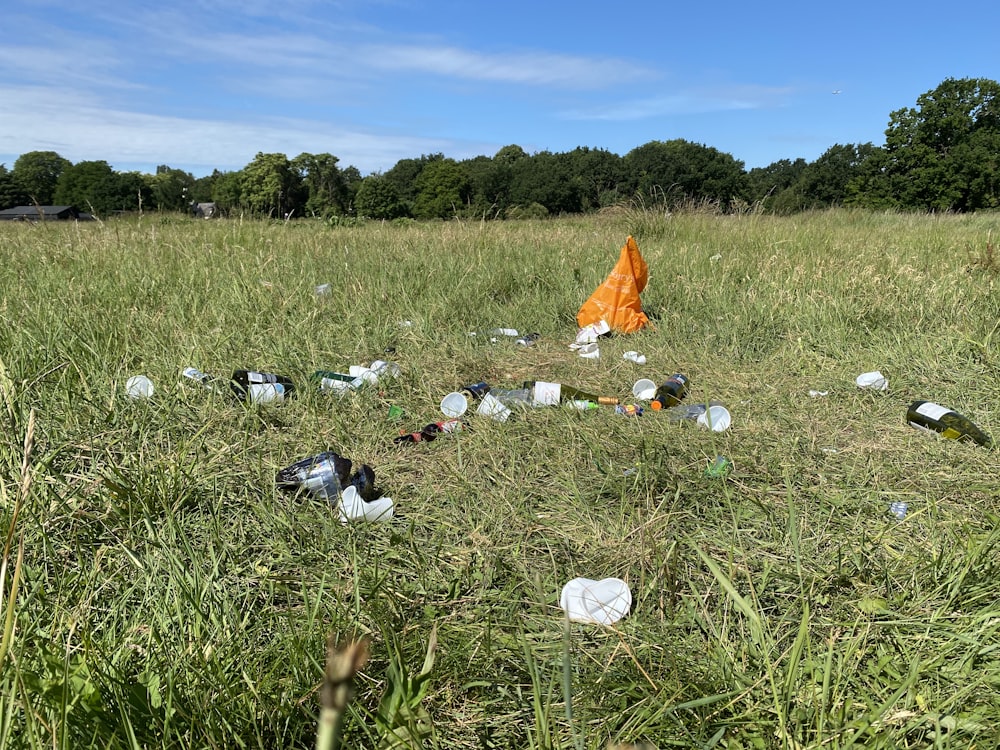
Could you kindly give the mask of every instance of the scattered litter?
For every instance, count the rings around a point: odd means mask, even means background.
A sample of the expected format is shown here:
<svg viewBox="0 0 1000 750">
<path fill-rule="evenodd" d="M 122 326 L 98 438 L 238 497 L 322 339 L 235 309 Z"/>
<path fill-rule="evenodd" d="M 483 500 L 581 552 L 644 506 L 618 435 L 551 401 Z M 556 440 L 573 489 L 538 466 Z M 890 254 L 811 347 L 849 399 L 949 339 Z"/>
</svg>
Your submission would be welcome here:
<svg viewBox="0 0 1000 750">
<path fill-rule="evenodd" d="M 993 439 L 964 415 L 935 403 L 923 400 L 919 400 L 912 403 L 907 409 L 906 418 L 907 423 L 914 427 L 935 432 L 946 438 L 954 440 L 968 440 L 988 448 L 994 447 Z"/>
<path fill-rule="evenodd" d="M 604 319 L 589 324 L 579 329 L 575 341 L 575 345 L 583 345 L 597 342 L 599 338 L 610 335 L 610 326 Z M 570 349 L 578 347 L 571 345 Z"/>
<path fill-rule="evenodd" d="M 710 262 L 715 263 L 721 260 L 723 256 L 720 254 L 715 254 L 709 258 Z"/>
<path fill-rule="evenodd" d="M 638 352 L 634 351 L 628 351 L 623 354 L 624 360 L 633 362 L 637 364 L 642 365 L 646 364 L 646 357 Z"/>
<path fill-rule="evenodd" d="M 408 328 L 413 326 L 413 322 L 410 320 L 403 320 L 399 322 L 399 326 L 404 328 Z"/>
<path fill-rule="evenodd" d="M 468 401 L 465 395 L 460 392 L 451 392 L 444 397 L 440 404 L 440 408 L 443 414 L 450 418 L 454 418 L 461 417 L 468 410 Z"/>
<path fill-rule="evenodd" d="M 887 391 L 889 387 L 887 378 L 879 371 L 874 371 L 861 374 L 856 379 L 857 388 L 881 391 Z"/>
<path fill-rule="evenodd" d="M 830 455 L 835 455 L 839 453 L 838 449 L 831 447 L 824 447 L 820 449 L 822 453 Z"/>
<path fill-rule="evenodd" d="M 484 397 L 490 390 L 490 386 L 485 381 L 479 381 L 479 382 L 464 386 L 460 390 L 461 392 L 478 401 Z"/>
<path fill-rule="evenodd" d="M 570 621 L 605 625 L 611 625 L 629 613 L 632 605 L 632 596 L 629 587 L 623 580 L 616 578 L 607 578 L 600 580 L 578 577 L 567 582 L 562 589 L 560 597 L 560 606 Z"/>
<path fill-rule="evenodd" d="M 731 472 L 733 465 L 729 459 L 721 455 L 717 455 L 708 465 L 704 473 L 706 477 L 715 478 L 723 478 Z"/>
<path fill-rule="evenodd" d="M 466 424 L 460 420 L 456 419 L 446 421 L 430 423 L 424 426 L 420 431 L 408 433 L 402 433 L 394 439 L 394 443 L 398 444 L 424 442 L 430 442 L 436 439 L 437 435 L 456 433 L 468 428 Z"/>
<path fill-rule="evenodd" d="M 394 503 L 391 497 L 383 496 L 370 501 L 365 501 L 354 486 L 349 486 L 343 492 L 340 499 L 339 508 L 340 519 L 343 524 L 354 522 L 387 522 L 392 518 L 394 511 Z"/>
<path fill-rule="evenodd" d="M 282 403 L 286 396 L 292 395 L 295 390 L 294 382 L 287 376 L 271 373 L 246 370 L 239 369 L 233 372 L 230 385 L 233 392 L 240 398 L 250 403 Z"/>
<path fill-rule="evenodd" d="M 332 292 L 332 285 L 329 283 L 324 283 L 315 287 L 314 293 L 318 296 L 329 296 Z"/>
<path fill-rule="evenodd" d="M 680 373 L 674 373 L 664 381 L 661 385 L 656 388 L 651 406 L 652 410 L 657 410 L 678 405 L 686 397 L 689 387 L 689 379 L 684 375 Z"/>
<path fill-rule="evenodd" d="M 653 399 L 656 394 L 656 383 L 650 379 L 644 378 L 636 381 L 633 386 L 632 391 L 634 397 L 638 399 L 648 401 Z"/>
<path fill-rule="evenodd" d="M 808 395 L 812 398 L 825 397 L 829 395 L 829 391 L 809 390 Z"/>
<path fill-rule="evenodd" d="M 528 347 L 534 345 L 534 343 L 540 339 L 540 334 L 536 332 L 533 332 L 517 338 L 516 343 L 521 346 Z"/>
<path fill-rule="evenodd" d="M 600 359 L 600 350 L 597 342 L 580 346 L 578 350 L 578 355 L 583 358 L 592 359 Z"/>
<path fill-rule="evenodd" d="M 367 384 L 377 383 L 384 376 L 396 378 L 400 376 L 402 369 L 395 363 L 383 360 L 375 360 L 370 366 L 354 365 L 349 366 L 347 373 L 324 370 L 314 372 L 312 378 L 319 382 L 319 389 L 324 392 L 343 393 L 349 390 L 358 390 Z"/>
<path fill-rule="evenodd" d="M 126 391 L 128 396 L 133 399 L 139 400 L 148 398 L 152 396 L 154 391 L 154 386 L 151 380 L 147 377 L 143 375 L 137 375 L 129 378 L 126 383 Z"/>
<path fill-rule="evenodd" d="M 618 260 L 611 272 L 584 303 L 577 313 L 577 324 L 582 327 L 599 322 L 605 322 L 622 333 L 633 333 L 648 325 L 649 319 L 642 310 L 640 295 L 648 283 L 648 266 L 643 258 L 633 237 L 629 236 L 621 250 Z"/>
<path fill-rule="evenodd" d="M 187 367 L 182 370 L 182 375 L 186 378 L 196 383 L 209 390 L 218 391 L 217 380 L 214 376 L 209 375 L 193 367 Z"/>
<path fill-rule="evenodd" d="M 716 432 L 722 432 L 728 429 L 731 424 L 731 416 L 728 410 L 724 406 L 718 405 L 710 405 L 701 415 L 697 417 L 697 423 Z"/>
<path fill-rule="evenodd" d="M 488 392 L 483 396 L 477 409 L 477 413 L 481 415 L 487 416 L 495 421 L 504 422 L 509 418 L 512 412 L 510 408 L 508 407 L 493 394 Z"/>
<path fill-rule="evenodd" d="M 404 410 L 397 405 L 390 405 L 388 412 L 388 418 L 391 420 L 397 420 L 401 418 L 404 414 Z"/>
<path fill-rule="evenodd" d="M 643 412 L 643 408 L 635 404 L 628 404 L 620 405 L 622 404 L 615 406 L 615 413 L 627 416 L 642 416 Z"/>
<path fill-rule="evenodd" d="M 890 504 L 889 512 L 898 520 L 902 522 L 906 516 L 908 509 L 908 505 L 906 502 L 896 501 Z"/>
</svg>

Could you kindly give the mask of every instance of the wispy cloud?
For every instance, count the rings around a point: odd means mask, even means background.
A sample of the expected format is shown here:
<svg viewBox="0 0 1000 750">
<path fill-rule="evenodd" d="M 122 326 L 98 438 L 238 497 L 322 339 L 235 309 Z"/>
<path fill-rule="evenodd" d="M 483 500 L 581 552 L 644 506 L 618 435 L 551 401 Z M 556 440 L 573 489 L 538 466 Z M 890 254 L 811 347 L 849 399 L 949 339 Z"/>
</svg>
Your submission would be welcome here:
<svg viewBox="0 0 1000 750">
<path fill-rule="evenodd" d="M 493 151 L 497 145 L 364 132 L 308 120 L 272 118 L 238 122 L 208 119 L 188 119 L 107 109 L 74 91 L 36 88 L 0 87 L 0 100 L 4 101 L 4 116 L 0 121 L 0 160 L 33 150 L 53 150 L 74 162 L 89 160 L 110 160 L 113 151 L 116 169 L 123 169 L 123 165 L 144 165 L 149 170 L 162 163 L 200 172 L 222 169 L 240 169 L 252 160 L 257 152 L 283 153 L 291 157 L 303 152 L 335 154 L 344 166 L 353 165 L 363 173 L 386 170 L 401 159 L 424 153 L 445 152 L 458 159 Z"/>
<path fill-rule="evenodd" d="M 781 106 L 795 91 L 787 87 L 766 87 L 744 86 L 713 89 L 683 91 L 679 93 L 617 102 L 610 102 L 594 107 L 566 110 L 561 115 L 562 119 L 587 121 L 632 121 L 672 116 L 692 115 L 726 111 L 764 109 Z"/>
</svg>

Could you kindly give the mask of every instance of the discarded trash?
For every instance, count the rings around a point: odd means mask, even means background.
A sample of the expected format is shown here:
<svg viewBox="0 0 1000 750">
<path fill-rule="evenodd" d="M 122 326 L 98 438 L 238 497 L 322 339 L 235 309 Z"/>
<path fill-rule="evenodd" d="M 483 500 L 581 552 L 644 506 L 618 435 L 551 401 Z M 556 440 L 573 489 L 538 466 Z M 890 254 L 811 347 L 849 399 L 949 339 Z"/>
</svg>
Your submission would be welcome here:
<svg viewBox="0 0 1000 750">
<path fill-rule="evenodd" d="M 578 355 L 583 358 L 592 359 L 600 359 L 600 350 L 598 344 L 594 343 L 590 344 L 587 344 L 579 348 Z"/>
<path fill-rule="evenodd" d="M 636 381 L 632 388 L 632 393 L 635 398 L 642 400 L 649 400 L 653 399 L 656 393 L 656 386 L 655 382 L 647 378 L 643 378 Z"/>
<path fill-rule="evenodd" d="M 629 587 L 623 580 L 616 578 L 607 578 L 599 580 L 578 577 L 567 582 L 562 589 L 560 597 L 560 607 L 565 611 L 567 619 L 577 622 L 610 625 L 616 622 L 629 613 L 632 605 L 632 596 Z"/>
<path fill-rule="evenodd" d="M 296 388 L 289 377 L 276 374 L 245 370 L 237 370 L 233 372 L 230 384 L 231 389 L 240 399 L 253 403 L 282 402 L 286 396 L 291 395 Z"/>
<path fill-rule="evenodd" d="M 312 378 L 318 381 L 320 391 L 327 392 L 341 393 L 351 390 L 358 390 L 365 384 L 365 380 L 359 376 L 355 376 L 345 373 L 340 373 L 332 371 L 321 370 L 313 373 Z"/>
<path fill-rule="evenodd" d="M 809 390 L 808 395 L 812 398 L 824 397 L 829 395 L 829 391 Z"/>
<path fill-rule="evenodd" d="M 536 332 L 537 333 L 530 333 L 523 336 L 517 338 L 516 343 L 521 346 L 528 347 L 534 345 L 534 343 L 540 339 L 540 334 Z"/>
<path fill-rule="evenodd" d="M 147 377 L 143 375 L 129 377 L 126 383 L 126 392 L 129 397 L 137 400 L 149 398 L 153 395 L 154 390 L 154 386 L 151 380 Z"/>
<path fill-rule="evenodd" d="M 731 425 L 731 416 L 727 409 L 719 402 L 713 401 L 708 403 L 681 405 L 662 410 L 671 422 L 694 421 L 717 432 L 725 431 Z"/>
<path fill-rule="evenodd" d="M 859 375 L 856 379 L 857 388 L 883 391 L 887 391 L 889 387 L 887 378 L 879 371 L 874 371 Z"/>
<path fill-rule="evenodd" d="M 390 405 L 388 412 L 388 416 L 390 420 L 398 420 L 403 416 L 404 412 L 403 408 L 396 405 Z"/>
<path fill-rule="evenodd" d="M 187 367 L 182 370 L 182 375 L 186 378 L 195 382 L 208 390 L 217 391 L 218 380 L 213 376 L 211 376 L 193 367 Z"/>
<path fill-rule="evenodd" d="M 316 286 L 314 291 L 317 296 L 326 296 L 331 294 L 332 290 L 332 285 L 329 283 L 324 283 Z"/>
<path fill-rule="evenodd" d="M 401 434 L 394 439 L 394 443 L 399 444 L 407 443 L 428 442 L 434 441 L 439 434 L 449 434 L 461 431 L 468 428 L 463 421 L 456 419 L 446 421 L 430 423 L 426 425 L 418 432 L 406 433 Z"/>
<path fill-rule="evenodd" d="M 900 521 L 904 520 L 908 510 L 908 505 L 906 502 L 896 501 L 890 504 L 889 512 L 898 519 Z"/>
<path fill-rule="evenodd" d="M 721 260 L 723 256 L 720 254 L 716 254 L 709 257 L 710 262 L 715 263 Z"/>
<path fill-rule="evenodd" d="M 367 501 L 362 498 L 354 486 L 348 486 L 343 492 L 340 499 L 339 510 L 341 522 L 345 524 L 352 522 L 387 522 L 392 518 L 394 511 L 394 504 L 392 498 L 383 496 Z"/>
<path fill-rule="evenodd" d="M 515 338 L 519 336 L 519 333 L 517 329 L 509 328 L 495 328 L 490 331 L 491 336 L 505 336 Z"/>
<path fill-rule="evenodd" d="M 488 417 L 496 421 L 504 422 L 510 417 L 512 410 L 495 395 L 490 391 L 483 396 L 477 409 L 477 413 Z"/>
<path fill-rule="evenodd" d="M 463 386 L 460 391 L 475 400 L 480 400 L 490 391 L 490 387 L 484 380 L 470 385 Z"/>
<path fill-rule="evenodd" d="M 721 455 L 717 455 L 708 465 L 704 472 L 706 477 L 715 478 L 722 478 L 726 476 L 731 472 L 733 464 L 729 459 Z"/>
<path fill-rule="evenodd" d="M 906 414 L 906 420 L 911 426 L 938 433 L 947 439 L 972 441 L 984 447 L 991 448 L 995 445 L 992 438 L 965 416 L 957 412 L 930 401 L 919 400 L 912 403 L 908 408 Z"/>
<path fill-rule="evenodd" d="M 578 346 L 597 342 L 600 337 L 610 336 L 610 326 L 604 319 L 589 324 L 579 329 L 575 341 L 575 345 L 570 346 L 571 349 L 578 348 Z"/>
<path fill-rule="evenodd" d="M 633 237 L 629 236 L 621 249 L 618 261 L 606 278 L 583 304 L 577 314 L 577 324 L 582 327 L 593 323 L 606 321 L 611 327 L 623 333 L 632 333 L 648 325 L 649 319 L 642 310 L 640 295 L 648 283 L 648 267 Z"/>
<path fill-rule="evenodd" d="M 529 389 L 535 406 L 545 406 L 576 401 L 588 401 L 604 405 L 617 405 L 620 401 L 615 397 L 597 395 L 569 385 L 544 381 L 526 381 L 522 386 L 522 390 Z"/>
<path fill-rule="evenodd" d="M 675 406 L 683 400 L 687 394 L 689 386 L 689 380 L 685 375 L 678 373 L 674 373 L 661 384 L 655 391 L 651 406 L 652 410 L 658 410 Z"/>
<path fill-rule="evenodd" d="M 460 392 L 453 392 L 446 395 L 442 400 L 440 404 L 440 408 L 443 414 L 448 417 L 453 418 L 461 417 L 468 410 L 468 401 L 465 395 Z"/>
<path fill-rule="evenodd" d="M 374 470 L 368 465 L 363 465 L 351 475 L 352 461 L 332 451 L 327 451 L 301 460 L 276 472 L 276 486 L 281 490 L 305 491 L 334 503 L 344 487 L 352 487 L 365 500 L 373 499 L 378 495 L 374 483 Z"/>
<path fill-rule="evenodd" d="M 638 352 L 634 351 L 628 351 L 623 354 L 624 360 L 633 362 L 640 365 L 646 364 L 646 357 Z"/>
<path fill-rule="evenodd" d="M 641 407 L 635 404 L 626 404 L 624 405 L 617 405 L 615 408 L 616 413 L 628 416 L 642 416 L 643 410 Z"/>
</svg>

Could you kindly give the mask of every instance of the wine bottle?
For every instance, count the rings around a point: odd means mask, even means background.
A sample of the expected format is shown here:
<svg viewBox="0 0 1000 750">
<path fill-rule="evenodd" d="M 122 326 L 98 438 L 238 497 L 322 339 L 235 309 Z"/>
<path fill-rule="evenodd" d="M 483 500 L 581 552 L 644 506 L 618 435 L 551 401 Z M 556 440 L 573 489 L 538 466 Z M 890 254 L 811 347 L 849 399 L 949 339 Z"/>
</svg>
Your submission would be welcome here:
<svg viewBox="0 0 1000 750">
<path fill-rule="evenodd" d="M 933 402 L 923 400 L 919 400 L 912 403 L 908 408 L 906 414 L 906 420 L 911 426 L 936 432 L 948 439 L 957 440 L 969 440 L 988 448 L 995 447 L 993 439 L 964 415 Z"/>
<path fill-rule="evenodd" d="M 583 401 L 591 402 L 601 405 L 618 405 L 619 399 L 615 397 L 597 395 L 569 385 L 542 381 L 526 381 L 521 388 L 530 390 L 534 404 L 540 406 Z"/>
<path fill-rule="evenodd" d="M 232 376 L 230 385 L 233 392 L 241 399 L 252 403 L 279 402 L 283 401 L 285 397 L 292 394 L 295 388 L 291 379 L 286 376 L 247 370 L 235 370 Z"/>
</svg>

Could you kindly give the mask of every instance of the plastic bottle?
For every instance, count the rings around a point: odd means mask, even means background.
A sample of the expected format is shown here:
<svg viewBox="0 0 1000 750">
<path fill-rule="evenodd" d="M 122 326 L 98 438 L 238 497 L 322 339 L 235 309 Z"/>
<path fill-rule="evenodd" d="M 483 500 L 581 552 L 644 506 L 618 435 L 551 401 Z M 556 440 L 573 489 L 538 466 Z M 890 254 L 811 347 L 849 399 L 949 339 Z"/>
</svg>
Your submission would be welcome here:
<svg viewBox="0 0 1000 750">
<path fill-rule="evenodd" d="M 291 379 L 286 376 L 247 370 L 234 370 L 230 385 L 233 392 L 241 399 L 252 403 L 281 402 L 287 396 L 294 392 L 294 384 Z"/>
<path fill-rule="evenodd" d="M 343 373 L 333 371 L 319 370 L 312 374 L 312 379 L 318 382 L 320 391 L 339 393 L 349 390 L 358 390 L 364 385 L 365 381 L 362 377 L 358 377 Z"/>
<path fill-rule="evenodd" d="M 689 386 L 689 380 L 685 375 L 678 373 L 674 373 L 658 387 L 652 400 L 650 406 L 654 410 L 658 410 L 677 406 L 684 399 L 687 394 Z"/>
<path fill-rule="evenodd" d="M 949 439 L 958 440 L 969 440 L 988 448 L 996 447 L 993 439 L 964 415 L 933 402 L 923 400 L 919 400 L 912 403 L 908 408 L 906 414 L 906 420 L 911 426 L 936 432 Z"/>
<path fill-rule="evenodd" d="M 479 381 L 479 382 L 464 386 L 459 391 L 478 401 L 481 399 L 491 390 L 489 385 L 483 381 Z"/>
<path fill-rule="evenodd" d="M 276 484 L 279 489 L 296 491 L 303 490 L 331 501 L 335 500 L 345 487 L 354 486 L 362 498 L 368 502 L 378 495 L 375 485 L 374 469 L 367 465 L 363 465 L 351 475 L 352 461 L 332 451 L 327 451 L 322 453 L 303 459 L 277 472 Z"/>
</svg>

